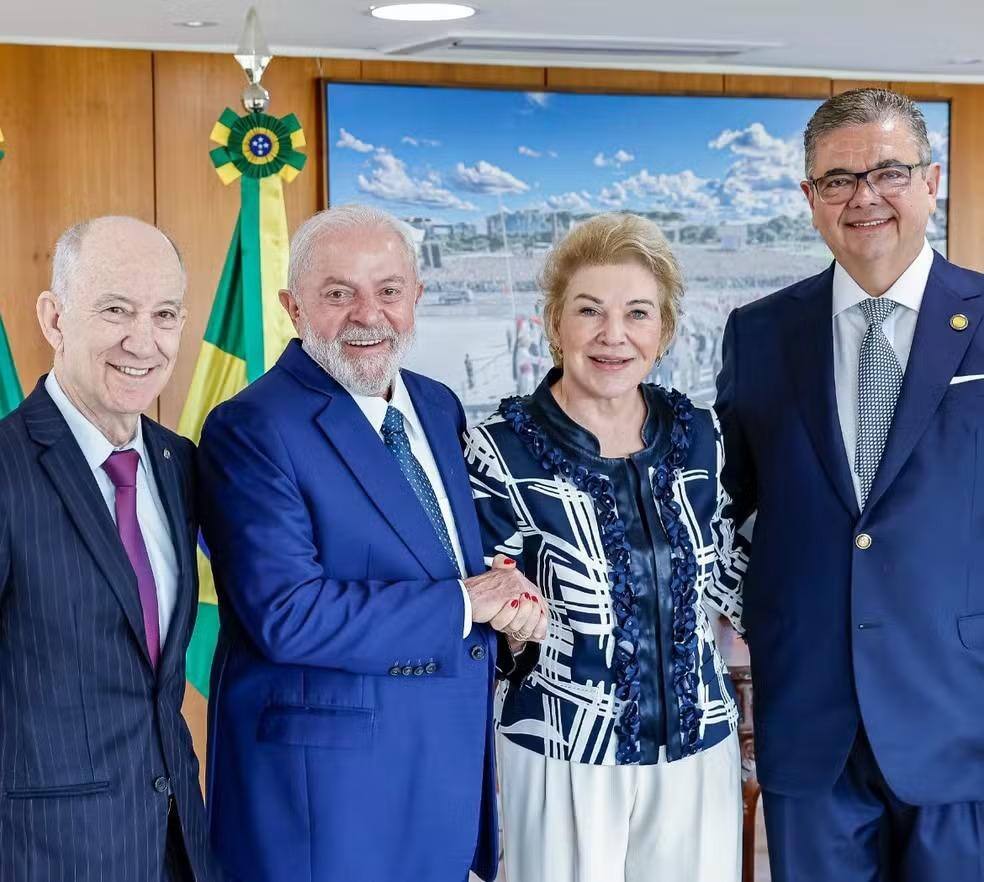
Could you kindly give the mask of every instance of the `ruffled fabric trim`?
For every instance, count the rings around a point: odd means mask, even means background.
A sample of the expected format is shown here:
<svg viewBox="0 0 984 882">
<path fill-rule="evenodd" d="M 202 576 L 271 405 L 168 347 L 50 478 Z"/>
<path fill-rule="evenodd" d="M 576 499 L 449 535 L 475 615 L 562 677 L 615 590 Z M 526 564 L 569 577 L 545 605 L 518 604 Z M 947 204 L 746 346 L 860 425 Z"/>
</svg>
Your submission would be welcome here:
<svg viewBox="0 0 984 882">
<path fill-rule="evenodd" d="M 630 565 L 630 548 L 609 477 L 573 463 L 549 439 L 529 413 L 522 398 L 504 398 L 498 412 L 546 471 L 564 478 L 593 499 L 608 567 L 616 624 L 614 631 L 616 642 L 612 665 L 616 695 L 623 705 L 616 729 L 617 738 L 616 763 L 633 764 L 640 762 L 640 669 L 638 661 L 639 618 Z M 690 443 L 690 424 L 693 408 L 688 398 L 677 392 L 665 392 L 675 414 L 669 449 L 654 472 L 654 492 L 669 540 L 673 564 L 671 587 L 674 609 L 673 684 L 680 711 L 683 756 L 700 751 L 695 603 L 696 560 L 687 531 L 681 521 L 679 505 L 673 499 L 672 476 L 685 462 Z"/>
<path fill-rule="evenodd" d="M 681 509 L 674 497 L 673 478 L 686 463 L 691 441 L 693 404 L 686 396 L 675 390 L 663 390 L 674 414 L 670 449 L 653 472 L 653 490 L 670 546 L 672 563 L 670 588 L 673 600 L 673 685 L 678 704 L 682 756 L 693 755 L 702 749 L 700 726 L 701 713 L 698 701 L 699 676 L 698 641 L 696 632 L 698 599 L 696 589 L 697 563 L 689 533 L 681 517 Z"/>
</svg>

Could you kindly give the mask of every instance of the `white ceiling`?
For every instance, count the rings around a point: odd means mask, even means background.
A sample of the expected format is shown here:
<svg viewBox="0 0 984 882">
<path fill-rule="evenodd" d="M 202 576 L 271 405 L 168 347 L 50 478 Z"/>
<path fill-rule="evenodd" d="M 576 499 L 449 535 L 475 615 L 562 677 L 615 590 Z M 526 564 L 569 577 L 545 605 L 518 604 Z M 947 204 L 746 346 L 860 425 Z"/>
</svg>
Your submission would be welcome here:
<svg viewBox="0 0 984 882">
<path fill-rule="evenodd" d="M 441 49 L 402 57 L 419 60 L 748 72 L 984 82 L 984 61 L 955 65 L 954 60 L 984 59 L 984 5 L 979 2 L 900 0 L 827 0 L 826 4 L 796 0 L 637 0 L 473 0 L 480 14 L 462 22 L 414 24 L 379 21 L 368 16 L 369 0 L 258 0 L 256 6 L 274 54 L 380 58 L 395 46 L 464 33 L 570 38 L 672 39 L 780 44 L 724 59 L 690 58 L 668 60 L 624 55 L 596 56 L 574 53 L 496 53 Z M 0 0 L 0 42 L 100 45 L 182 50 L 231 51 L 239 38 L 248 0 Z M 192 19 L 215 21 L 217 26 L 193 31 L 173 24 Z"/>
</svg>

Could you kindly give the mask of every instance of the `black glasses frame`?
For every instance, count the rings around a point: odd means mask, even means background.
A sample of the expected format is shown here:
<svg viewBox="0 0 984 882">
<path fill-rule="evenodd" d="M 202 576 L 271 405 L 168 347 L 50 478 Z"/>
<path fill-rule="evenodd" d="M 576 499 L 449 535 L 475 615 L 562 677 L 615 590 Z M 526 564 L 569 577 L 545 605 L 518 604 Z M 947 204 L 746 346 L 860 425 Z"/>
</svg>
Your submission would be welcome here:
<svg viewBox="0 0 984 882">
<path fill-rule="evenodd" d="M 853 175 L 855 179 L 855 187 L 846 201 L 850 200 L 856 194 L 859 184 L 863 180 L 868 187 L 879 196 L 883 195 L 868 182 L 868 175 L 874 172 L 890 169 L 906 169 L 911 183 L 912 172 L 916 169 L 927 166 L 931 163 L 920 162 L 912 165 L 901 163 L 893 163 L 859 172 L 839 172 L 808 180 L 821 200 L 827 204 L 820 193 L 819 182 L 828 177 Z"/>
</svg>

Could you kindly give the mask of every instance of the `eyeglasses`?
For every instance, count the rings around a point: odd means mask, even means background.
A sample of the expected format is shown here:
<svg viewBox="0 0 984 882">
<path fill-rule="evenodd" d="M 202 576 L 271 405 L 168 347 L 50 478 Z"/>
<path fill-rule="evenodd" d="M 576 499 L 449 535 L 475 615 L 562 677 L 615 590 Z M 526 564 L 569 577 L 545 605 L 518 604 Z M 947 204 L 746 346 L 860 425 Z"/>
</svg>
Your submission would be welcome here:
<svg viewBox="0 0 984 882">
<path fill-rule="evenodd" d="M 891 197 L 901 195 L 909 190 L 913 170 L 927 165 L 927 163 L 920 163 L 912 165 L 893 163 L 893 164 L 860 172 L 839 172 L 808 180 L 813 185 L 822 203 L 835 205 L 844 204 L 853 198 L 861 181 L 864 181 L 872 192 L 881 197 Z"/>
</svg>

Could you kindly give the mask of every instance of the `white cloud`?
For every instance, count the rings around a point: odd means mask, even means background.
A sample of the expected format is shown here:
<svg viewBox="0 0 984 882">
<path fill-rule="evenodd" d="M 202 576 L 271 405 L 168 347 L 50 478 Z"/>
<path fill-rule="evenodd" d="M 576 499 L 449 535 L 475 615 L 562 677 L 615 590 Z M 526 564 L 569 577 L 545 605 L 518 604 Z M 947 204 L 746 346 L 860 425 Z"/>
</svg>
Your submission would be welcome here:
<svg viewBox="0 0 984 882">
<path fill-rule="evenodd" d="M 766 219 L 777 214 L 799 214 L 805 205 L 798 186 L 803 176 L 803 148 L 799 138 L 784 139 L 771 135 L 761 123 L 756 122 L 741 130 L 725 130 L 709 142 L 708 147 L 714 150 L 728 150 L 734 160 L 719 184 L 717 195 L 721 204 L 736 216 L 745 219 Z"/>
<path fill-rule="evenodd" d="M 405 163 L 394 155 L 384 150 L 378 150 L 372 159 L 373 167 L 369 176 L 362 174 L 358 175 L 358 186 L 360 190 L 384 200 L 405 204 L 473 211 L 478 209 L 475 205 L 458 197 L 440 186 L 440 176 L 431 171 L 426 178 L 415 178 L 408 174 Z"/>
<path fill-rule="evenodd" d="M 563 194 L 548 197 L 547 201 L 551 208 L 559 210 L 578 211 L 583 212 L 593 210 L 590 201 L 590 195 L 584 191 L 578 192 L 571 191 Z"/>
<path fill-rule="evenodd" d="M 619 168 L 628 163 L 633 161 L 636 157 L 631 153 L 621 148 L 609 157 L 602 152 L 598 152 L 593 159 L 593 164 L 597 167 L 601 168 L 613 166 Z"/>
<path fill-rule="evenodd" d="M 337 147 L 351 149 L 361 153 L 369 153 L 376 149 L 373 145 L 362 141 L 345 129 L 341 127 L 339 140 L 335 143 Z"/>
<path fill-rule="evenodd" d="M 441 146 L 441 142 L 437 140 L 406 135 L 401 138 L 401 143 L 415 147 L 437 147 Z"/>
<path fill-rule="evenodd" d="M 618 182 L 613 182 L 610 187 L 603 187 L 598 196 L 597 201 L 604 206 L 608 208 L 622 208 L 629 200 L 629 194 L 623 184 Z"/>
<path fill-rule="evenodd" d="M 456 165 L 455 174 L 455 182 L 461 188 L 470 192 L 481 194 L 501 194 L 512 193 L 516 194 L 529 191 L 529 185 L 508 172 L 484 160 L 481 160 L 473 166 L 466 166 L 460 162 Z"/>
<path fill-rule="evenodd" d="M 548 157 L 553 158 L 558 158 L 558 154 L 557 152 L 553 150 L 548 150 L 547 153 Z"/>
<path fill-rule="evenodd" d="M 549 102 L 550 96 L 548 93 L 538 92 L 527 92 L 525 96 L 528 102 L 533 105 L 540 108 L 546 108 Z"/>
<path fill-rule="evenodd" d="M 533 158 L 539 158 L 543 156 L 543 153 L 525 145 L 519 145 L 517 148 L 517 152 L 521 155 L 527 156 Z"/>
</svg>

